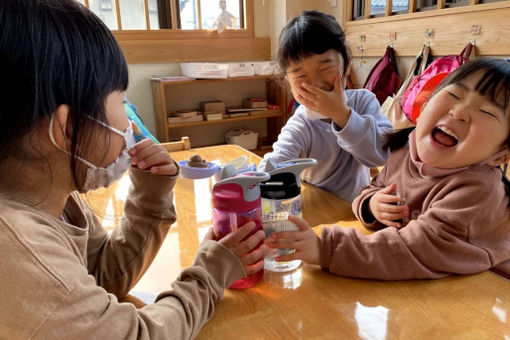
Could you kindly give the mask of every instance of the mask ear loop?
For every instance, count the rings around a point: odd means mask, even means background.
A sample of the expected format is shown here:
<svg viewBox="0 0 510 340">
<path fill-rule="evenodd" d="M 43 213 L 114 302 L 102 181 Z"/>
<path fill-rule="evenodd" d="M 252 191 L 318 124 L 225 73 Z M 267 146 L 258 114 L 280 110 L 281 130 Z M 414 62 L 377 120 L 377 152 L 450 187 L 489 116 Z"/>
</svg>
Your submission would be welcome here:
<svg viewBox="0 0 510 340">
<path fill-rule="evenodd" d="M 53 128 L 54 116 L 56 115 L 52 115 L 50 119 L 49 127 L 49 131 L 48 131 L 51 143 L 52 142 L 56 148 L 65 153 L 71 156 L 72 156 L 70 152 L 61 148 L 56 142 L 56 141 L 53 135 Z M 97 166 L 84 159 L 79 156 L 75 155 L 74 157 L 79 160 L 86 164 L 88 166 L 92 168 L 97 168 Z"/>
</svg>

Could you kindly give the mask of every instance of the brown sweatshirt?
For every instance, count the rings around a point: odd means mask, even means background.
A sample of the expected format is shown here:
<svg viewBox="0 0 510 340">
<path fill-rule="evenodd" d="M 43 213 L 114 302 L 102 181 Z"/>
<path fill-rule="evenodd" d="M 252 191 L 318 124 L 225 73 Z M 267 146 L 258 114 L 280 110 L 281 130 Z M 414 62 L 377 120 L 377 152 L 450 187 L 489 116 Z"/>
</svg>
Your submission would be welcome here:
<svg viewBox="0 0 510 340">
<path fill-rule="evenodd" d="M 392 153 L 385 168 L 372 181 L 371 186 L 360 194 L 353 203 L 353 211 L 366 228 L 381 229 L 370 235 L 363 235 L 355 229 L 322 228 L 321 266 L 336 274 L 355 277 L 389 280 L 439 278 L 452 274 L 471 274 L 487 270 L 501 264 L 497 269 L 504 271 L 509 270 L 510 248 L 510 226 L 508 201 L 501 178 L 502 174 L 500 170 L 483 165 L 474 166 L 466 170 L 449 175 L 439 177 L 423 176 L 410 158 L 409 148 L 406 146 Z M 398 192 L 405 200 L 410 209 L 409 222 L 399 229 L 382 225 L 368 212 L 367 206 L 370 199 L 377 191 L 396 182 Z"/>
<path fill-rule="evenodd" d="M 0 339 L 186 339 L 195 337 L 200 329 L 212 316 L 215 304 L 223 295 L 223 289 L 244 275 L 243 265 L 230 251 L 212 240 L 202 244 L 191 267 L 183 271 L 174 283 L 169 282 L 169 289 L 161 293 L 154 304 L 138 309 L 128 303 L 119 303 L 116 298 L 125 296 L 147 269 L 160 247 L 175 216 L 172 190 L 177 176 L 154 176 L 149 172 L 131 168 L 132 185 L 125 206 L 125 217 L 120 226 L 108 235 L 95 216 L 75 192 L 70 197 L 63 212 L 69 224 L 36 209 L 0 196 Z"/>
</svg>

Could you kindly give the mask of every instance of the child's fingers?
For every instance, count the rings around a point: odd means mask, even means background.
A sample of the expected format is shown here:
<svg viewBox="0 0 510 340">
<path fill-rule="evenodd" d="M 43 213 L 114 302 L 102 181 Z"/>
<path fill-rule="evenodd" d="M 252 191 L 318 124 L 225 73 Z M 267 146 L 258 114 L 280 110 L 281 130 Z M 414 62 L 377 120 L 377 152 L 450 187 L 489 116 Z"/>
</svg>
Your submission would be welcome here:
<svg viewBox="0 0 510 340">
<path fill-rule="evenodd" d="M 301 231 L 283 231 L 281 232 L 275 232 L 270 235 L 270 239 L 274 241 L 279 240 L 291 240 L 296 241 L 304 239 L 306 235 Z"/>
<path fill-rule="evenodd" d="M 256 273 L 263 269 L 264 264 L 264 260 L 262 259 L 256 263 L 246 266 L 244 266 L 244 267 L 246 274 L 247 275 L 251 275 Z"/>
<path fill-rule="evenodd" d="M 149 154 L 144 157 L 136 157 L 138 162 L 137 164 L 139 168 L 144 169 L 146 169 L 156 165 L 162 165 L 169 164 L 171 163 L 171 159 L 167 152 L 159 151 L 155 153 Z"/>
<path fill-rule="evenodd" d="M 407 216 L 403 213 L 391 213 L 383 212 L 379 214 L 379 217 L 380 219 L 392 221 L 401 219 Z"/>
<path fill-rule="evenodd" d="M 382 204 L 379 210 L 382 212 L 391 213 L 403 214 L 407 212 L 408 212 L 409 209 L 408 206 L 404 205 L 400 205 L 388 204 Z"/>
<path fill-rule="evenodd" d="M 402 197 L 396 195 L 386 194 L 379 194 L 378 199 L 380 202 L 385 203 L 397 203 L 401 201 L 402 201 Z"/>
<path fill-rule="evenodd" d="M 302 243 L 303 242 L 295 240 L 289 239 L 282 239 L 278 240 L 271 240 L 267 243 L 269 248 L 278 249 L 292 249 L 299 248 Z"/>
<path fill-rule="evenodd" d="M 297 216 L 293 215 L 289 215 L 288 219 L 292 222 L 296 224 L 298 226 L 299 230 L 303 230 L 302 231 L 310 229 L 310 226 L 307 221 Z"/>
<path fill-rule="evenodd" d="M 230 233 L 221 239 L 219 242 L 223 245 L 228 248 L 232 248 L 235 246 L 242 240 L 247 236 L 254 230 L 256 226 L 254 222 L 249 222 L 244 225 L 240 227 L 236 232 Z"/>
<path fill-rule="evenodd" d="M 389 194 L 393 193 L 396 189 L 397 187 L 395 183 L 392 183 L 391 185 L 384 188 L 379 191 L 382 193 Z"/>
<path fill-rule="evenodd" d="M 150 169 L 151 173 L 159 175 L 168 175 L 172 176 L 176 174 L 177 174 L 177 168 L 175 164 L 171 163 L 172 164 L 168 164 L 157 166 L 152 166 Z"/>
<path fill-rule="evenodd" d="M 299 95 L 298 94 L 296 100 L 301 104 L 310 109 L 317 111 L 315 107 L 315 106 L 314 102 L 310 101 Z"/>
<path fill-rule="evenodd" d="M 385 225 L 399 229 L 402 227 L 401 223 L 393 221 L 394 220 L 387 220 L 383 219 L 383 220 L 378 221 Z"/>
<path fill-rule="evenodd" d="M 259 230 L 254 234 L 247 239 L 247 240 L 240 242 L 237 246 L 232 249 L 234 253 L 238 256 L 244 255 L 245 254 L 253 250 L 260 243 L 265 239 L 265 235 L 263 230 Z"/>
<path fill-rule="evenodd" d="M 339 91 L 344 89 L 341 86 L 340 80 L 341 76 L 339 75 L 335 77 L 334 81 L 334 85 L 333 92 L 338 92 L 336 93 L 341 92 Z"/>
<path fill-rule="evenodd" d="M 323 90 L 318 87 L 303 82 L 303 83 L 300 84 L 304 87 L 304 89 L 307 91 L 315 95 L 321 95 L 328 92 Z"/>
<path fill-rule="evenodd" d="M 274 259 L 277 261 L 290 261 L 298 259 L 300 259 L 300 254 L 297 252 L 295 252 L 293 253 L 279 256 Z"/>
<path fill-rule="evenodd" d="M 131 155 L 135 155 L 135 154 L 149 146 L 153 145 L 156 143 L 151 139 L 143 139 L 143 140 L 137 143 L 129 150 L 129 154 Z"/>
<path fill-rule="evenodd" d="M 244 254 L 240 257 L 240 259 L 243 265 L 250 265 L 260 260 L 260 259 L 264 257 L 265 249 L 266 251 L 266 246 L 262 243 L 258 248 L 248 253 Z"/>
<path fill-rule="evenodd" d="M 298 95 L 305 99 L 309 101 L 315 101 L 316 99 L 316 95 L 312 93 L 301 88 L 297 88 L 297 91 Z"/>
</svg>

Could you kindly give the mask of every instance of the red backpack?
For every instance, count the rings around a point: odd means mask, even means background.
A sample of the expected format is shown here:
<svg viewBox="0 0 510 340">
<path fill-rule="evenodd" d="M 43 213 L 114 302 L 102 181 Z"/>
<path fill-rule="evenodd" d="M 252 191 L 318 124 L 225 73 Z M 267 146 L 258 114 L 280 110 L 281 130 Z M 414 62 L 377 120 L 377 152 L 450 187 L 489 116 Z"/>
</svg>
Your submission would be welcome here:
<svg viewBox="0 0 510 340">
<path fill-rule="evenodd" d="M 425 70 L 422 74 L 415 77 L 405 91 L 402 97 L 402 108 L 404 113 L 410 120 L 414 122 L 412 115 L 412 108 L 415 101 L 416 97 L 427 81 L 437 74 L 447 72 L 452 72 L 465 62 L 469 61 L 473 48 L 473 43 L 468 43 L 464 49 L 457 55 L 449 55 L 435 59 Z"/>
<path fill-rule="evenodd" d="M 380 104 L 384 102 L 386 98 L 395 94 L 400 86 L 401 80 L 398 74 L 397 66 L 393 49 L 391 46 L 388 46 L 384 55 L 375 65 L 370 72 L 363 87 L 369 90 L 375 94 Z"/>
</svg>

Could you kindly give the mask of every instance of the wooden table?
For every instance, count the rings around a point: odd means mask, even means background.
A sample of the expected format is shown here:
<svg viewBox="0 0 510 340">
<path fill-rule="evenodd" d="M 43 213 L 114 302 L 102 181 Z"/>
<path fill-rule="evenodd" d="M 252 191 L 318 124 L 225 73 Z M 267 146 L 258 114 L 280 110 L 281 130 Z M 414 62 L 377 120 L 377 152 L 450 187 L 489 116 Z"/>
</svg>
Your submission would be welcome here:
<svg viewBox="0 0 510 340">
<path fill-rule="evenodd" d="M 242 291 L 226 290 L 224 299 L 218 303 L 214 317 L 202 330 L 197 339 L 412 339 L 510 339 L 510 283 L 491 272 L 468 276 L 456 276 L 438 280 L 424 280 L 389 282 L 345 278 L 332 275 L 315 266 L 304 265 L 293 272 L 286 274 L 265 273 L 264 281 L 250 289 Z M 178 216 L 153 264 L 131 293 L 149 303 L 176 278 L 180 271 L 190 265 L 201 240 L 211 224 L 211 190 L 214 183 L 213 178 L 192 181 L 180 177 L 175 188 L 175 202 Z M 305 183 L 303 187 L 303 215 L 317 231 L 326 224 L 336 223 L 343 227 L 351 226 L 368 233 L 354 218 L 349 204 L 320 189 Z M 87 194 L 88 202 L 98 213 L 107 227 L 114 227 L 122 215 L 122 208 L 129 184 L 129 177 L 125 177 L 114 187 Z M 209 161 L 224 162 L 245 154 L 249 163 L 258 163 L 261 158 L 237 146 L 228 145 L 171 153 L 175 160 L 185 160 L 196 152 Z"/>
</svg>

